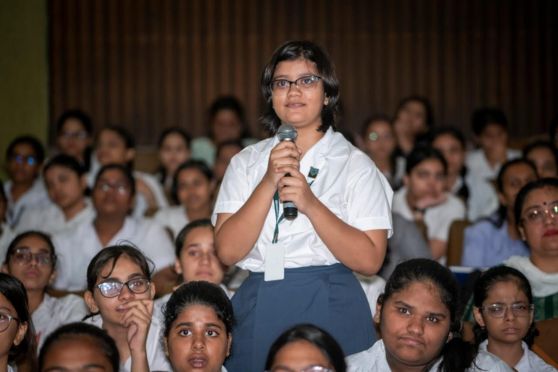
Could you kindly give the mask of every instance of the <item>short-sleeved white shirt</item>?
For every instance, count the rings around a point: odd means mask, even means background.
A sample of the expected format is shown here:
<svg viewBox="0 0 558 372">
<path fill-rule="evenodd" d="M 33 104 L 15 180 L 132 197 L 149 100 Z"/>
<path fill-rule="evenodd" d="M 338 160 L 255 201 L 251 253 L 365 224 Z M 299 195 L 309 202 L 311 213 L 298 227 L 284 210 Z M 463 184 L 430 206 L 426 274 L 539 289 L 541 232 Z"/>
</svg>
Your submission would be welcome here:
<svg viewBox="0 0 558 372">
<path fill-rule="evenodd" d="M 555 368 L 548 364 L 529 349 L 527 344 L 524 342 L 522 342 L 523 355 L 519 362 L 513 368 L 518 372 L 529 372 L 533 371 L 542 372 L 557 372 L 556 368 Z M 488 340 L 484 340 L 479 346 L 479 350 L 487 352 Z"/>
<path fill-rule="evenodd" d="M 428 230 L 428 238 L 447 241 L 451 224 L 454 220 L 465 219 L 465 208 L 462 201 L 454 195 L 448 194 L 445 202 L 427 209 L 424 215 L 424 221 Z M 395 193 L 393 204 L 393 211 L 399 214 L 407 220 L 413 220 L 414 217 L 406 198 L 407 192 L 407 188 L 403 187 Z"/>
<path fill-rule="evenodd" d="M 32 319 L 39 348 L 36 350 L 39 351 L 44 341 L 48 335 L 61 326 L 68 323 L 81 321 L 87 315 L 88 311 L 83 298 L 75 295 L 68 295 L 63 297 L 57 298 L 45 294 L 44 298 L 39 306 L 32 314 Z"/>
<path fill-rule="evenodd" d="M 39 177 L 34 182 L 31 188 L 25 193 L 15 202 L 12 200 L 11 191 L 13 185 L 11 180 L 4 183 L 4 191 L 8 202 L 6 216 L 8 224 L 15 230 L 17 230 L 17 226 L 25 210 L 32 208 L 42 208 L 52 204 L 48 196 L 43 180 Z"/>
<path fill-rule="evenodd" d="M 172 231 L 174 239 L 178 234 L 186 225 L 189 222 L 187 217 L 185 208 L 180 205 L 178 206 L 171 206 L 159 209 L 153 217 L 153 219 L 163 226 L 168 228 Z"/>
<path fill-rule="evenodd" d="M 482 149 L 477 149 L 469 152 L 466 156 L 465 162 L 469 172 L 475 175 L 478 179 L 485 180 L 492 180 L 496 178 L 500 169 L 502 164 L 499 164 L 493 168 L 490 165 Z M 507 160 L 510 160 L 521 157 L 521 152 L 517 150 L 509 149 L 507 151 Z"/>
<path fill-rule="evenodd" d="M 389 184 L 367 155 L 352 145 L 339 133 L 330 128 L 320 140 L 305 154 L 300 163 L 300 172 L 306 176 L 312 167 L 320 170 L 311 186 L 312 193 L 326 206 L 344 222 L 362 231 L 385 229 L 391 236 L 391 204 L 393 193 Z M 222 182 L 213 215 L 214 223 L 218 213 L 235 213 L 243 206 L 265 174 L 271 150 L 278 144 L 278 138 L 272 137 L 249 146 L 233 157 Z M 283 220 L 279 226 L 278 244 L 284 244 L 286 249 L 284 264 L 286 268 L 293 268 L 323 265 L 331 265 L 339 262 L 321 240 L 307 217 L 300 212 L 294 221 Z M 275 211 L 271 201 L 270 208 L 256 244 L 245 258 L 236 264 L 241 268 L 255 272 L 263 272 L 266 250 L 271 247 L 276 220 Z"/>
<path fill-rule="evenodd" d="M 163 329 L 161 323 L 155 318 L 153 318 L 149 329 L 146 341 L 146 347 L 147 359 L 150 371 L 167 371 L 172 372 L 172 369 L 169 363 L 162 346 Z M 102 328 L 103 325 L 103 321 L 100 315 L 95 315 L 85 320 L 84 322 Z M 119 372 L 131 372 L 131 357 L 129 357 L 124 364 L 120 365 Z"/>
<path fill-rule="evenodd" d="M 81 224 L 91 222 L 95 216 L 95 211 L 87 199 L 85 208 L 77 214 L 71 220 L 66 220 L 63 212 L 57 205 L 53 204 L 43 208 L 35 208 L 27 209 L 23 214 L 17 229 L 18 234 L 19 233 L 29 230 L 38 230 L 52 235 L 67 230 L 74 230 Z"/>
<path fill-rule="evenodd" d="M 63 290 L 78 291 L 86 289 L 86 272 L 90 261 L 103 247 L 97 235 L 92 221 L 91 223 L 83 224 L 73 231 L 56 234 L 53 238 L 58 257 L 57 270 L 57 277 L 53 287 Z M 174 264 L 175 258 L 173 246 L 169 235 L 165 229 L 157 223 L 148 219 L 127 217 L 122 228 L 110 241 L 107 246 L 125 243 L 131 243 L 144 253 L 155 265 L 155 272 Z"/>
</svg>

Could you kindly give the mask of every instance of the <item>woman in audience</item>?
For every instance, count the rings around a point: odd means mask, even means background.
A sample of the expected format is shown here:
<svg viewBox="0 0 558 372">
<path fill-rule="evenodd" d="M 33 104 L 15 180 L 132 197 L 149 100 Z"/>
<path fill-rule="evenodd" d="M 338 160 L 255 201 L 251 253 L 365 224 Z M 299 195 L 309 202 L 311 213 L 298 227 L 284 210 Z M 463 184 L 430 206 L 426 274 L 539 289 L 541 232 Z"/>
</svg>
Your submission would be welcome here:
<svg viewBox="0 0 558 372">
<path fill-rule="evenodd" d="M 533 162 L 536 167 L 539 178 L 558 177 L 558 154 L 555 147 L 551 142 L 539 140 L 531 143 L 524 147 L 523 152 L 523 157 Z"/>
<path fill-rule="evenodd" d="M 347 367 L 342 349 L 334 338 L 327 332 L 311 324 L 301 324 L 293 327 L 287 330 L 277 338 L 270 348 L 267 358 L 266 365 L 266 372 L 284 372 L 297 371 L 320 372 L 345 372 Z"/>
<path fill-rule="evenodd" d="M 486 352 L 475 353 L 474 347 L 460 338 L 461 321 L 460 323 L 458 284 L 449 269 L 434 261 L 426 259 L 413 259 L 399 264 L 386 284 L 385 292 L 379 299 L 375 319 L 379 326 L 382 339 L 376 342 L 373 347 L 366 352 L 347 358 L 350 372 L 395 371 L 442 371 L 446 372 L 473 371 L 511 371 L 502 361 Z"/>
<path fill-rule="evenodd" d="M 102 167 L 98 173 L 92 192 L 92 200 L 96 215 L 92 221 L 81 225 L 74 230 L 56 234 L 54 240 L 60 262 L 58 275 L 54 284 L 57 289 L 75 291 L 80 291 L 87 288 L 83 274 L 92 257 L 105 247 L 124 241 L 130 242 L 138 247 L 149 258 L 155 263 L 157 274 L 156 278 L 165 281 L 165 275 L 171 271 L 170 267 L 174 262 L 174 257 L 171 239 L 162 226 L 150 220 L 142 218 L 132 218 L 128 214 L 133 205 L 136 184 L 132 174 L 126 165 L 110 164 Z"/>
<path fill-rule="evenodd" d="M 51 204 L 40 175 L 40 171 L 44 158 L 44 149 L 41 143 L 33 136 L 20 136 L 11 141 L 6 151 L 6 168 L 9 179 L 4 185 L 4 191 L 8 201 L 7 208 L 7 221 L 12 229 L 16 229 L 23 213 L 26 209 L 46 207 Z"/>
<path fill-rule="evenodd" d="M 170 195 L 174 175 L 178 167 L 185 162 L 190 159 L 191 152 L 190 149 L 191 138 L 181 127 L 172 127 L 163 131 L 159 137 L 158 146 L 159 167 L 156 176 L 163 187 L 167 195 Z"/>
<path fill-rule="evenodd" d="M 118 350 L 114 340 L 103 330 L 95 326 L 80 322 L 78 323 L 70 323 L 59 328 L 47 337 L 40 351 L 39 360 L 39 372 L 58 371 L 90 371 L 97 370 L 105 372 L 119 372 L 120 359 Z"/>
<path fill-rule="evenodd" d="M 498 211 L 488 218 L 482 220 L 473 225 L 466 228 L 464 234 L 464 242 L 461 265 L 469 267 L 484 268 L 500 264 L 509 257 L 516 255 L 527 256 L 529 252 L 528 248 L 520 238 L 514 215 L 514 205 L 516 197 L 521 187 L 532 181 L 537 179 L 536 169 L 530 161 L 523 159 L 516 159 L 505 163 L 501 168 L 496 181 L 496 185 L 501 206 Z"/>
<path fill-rule="evenodd" d="M 213 193 L 215 189 L 215 183 L 212 170 L 203 161 L 195 160 L 191 160 L 180 165 L 174 175 L 171 195 L 173 200 L 177 205 L 161 209 L 155 214 L 154 219 L 162 225 L 168 228 L 172 231 L 173 237 L 176 237 L 179 231 L 190 221 L 205 218 L 209 218 L 211 216 L 213 201 Z"/>
<path fill-rule="evenodd" d="M 26 289 L 28 303 L 33 322 L 37 344 L 40 348 L 46 336 L 62 324 L 82 320 L 87 313 L 87 309 L 81 297 L 70 294 L 63 297 L 52 297 L 47 293 L 47 289 L 53 281 L 56 275 L 56 253 L 52 242 L 48 235 L 37 231 L 27 231 L 17 236 L 9 246 L 2 270 L 20 280 Z"/>
<path fill-rule="evenodd" d="M 23 362 L 28 358 L 35 346 L 33 329 L 28 308 L 26 292 L 20 281 L 5 273 L 0 273 L 0 372 L 11 372 L 16 370 L 11 366 L 19 362 Z M 33 360 L 30 365 L 34 365 Z"/>
<path fill-rule="evenodd" d="M 374 162 L 378 168 L 390 183 L 393 189 L 400 188 L 405 169 L 405 159 L 401 156 L 397 156 L 396 150 L 397 144 L 393 127 L 389 118 L 383 115 L 376 115 L 368 118 L 364 123 L 361 129 L 361 137 L 363 149 Z"/>
<path fill-rule="evenodd" d="M 95 149 L 98 162 L 102 166 L 110 164 L 119 164 L 128 166 L 133 172 L 136 184 L 137 196 L 132 214 L 137 217 L 152 213 L 159 208 L 169 206 L 162 187 L 155 177 L 147 173 L 134 170 L 134 159 L 136 154 L 134 137 L 123 127 L 119 126 L 107 126 L 98 133 Z M 90 173 L 89 184 L 91 187 L 97 174 Z"/>
<path fill-rule="evenodd" d="M 444 190 L 445 181 L 447 173 L 447 164 L 443 156 L 439 151 L 427 146 L 418 146 L 407 156 L 406 173 L 404 180 L 404 187 L 395 193 L 393 201 L 393 212 L 398 213 L 403 217 L 411 221 L 422 222 L 426 225 L 429 244 L 433 259 L 445 261 L 445 257 L 450 226 L 453 221 L 465 218 L 465 208 L 461 200 Z"/>
<path fill-rule="evenodd" d="M 53 204 L 47 207 L 26 209 L 18 226 L 18 232 L 33 230 L 42 231 L 51 234 L 72 230 L 84 223 L 90 222 L 94 217 L 94 211 L 84 194 L 87 186 L 83 168 L 76 159 L 68 155 L 60 154 L 49 160 L 43 168 L 43 176 L 48 193 Z"/>
<path fill-rule="evenodd" d="M 396 110 L 393 121 L 395 134 L 397 139 L 398 151 L 402 156 L 406 157 L 417 144 L 423 144 L 426 142 L 428 133 L 434 124 L 433 110 L 430 102 L 425 97 L 415 96 L 411 96 L 403 99 Z"/>
<path fill-rule="evenodd" d="M 234 322 L 233 307 L 225 292 L 215 284 L 203 281 L 194 281 L 181 286 L 173 293 L 164 309 L 164 342 L 173 372 L 192 372 L 196 371 L 213 372 L 226 372 L 223 363 L 230 353 L 232 340 L 232 330 Z"/>
<path fill-rule="evenodd" d="M 85 300 L 92 315 L 84 321 L 104 329 L 114 339 L 120 355 L 120 371 L 171 371 L 161 345 L 161 328 L 158 320 L 152 317 L 155 286 L 151 281 L 151 273 L 150 262 L 138 249 L 128 245 L 117 245 L 108 247 L 100 251 L 91 261 L 87 269 L 87 289 L 84 295 Z"/>
<path fill-rule="evenodd" d="M 483 273 L 481 277 L 476 281 L 474 291 L 474 315 L 476 323 L 474 327 L 476 341 L 480 350 L 489 352 L 499 357 L 517 372 L 544 371 L 557 371 L 552 367 L 548 365 L 534 353 L 530 349 L 533 343 L 536 332 L 534 321 L 534 308 L 531 287 L 526 277 L 519 271 L 510 267 L 502 266 L 496 266 Z"/>
<path fill-rule="evenodd" d="M 67 110 L 58 119 L 56 125 L 56 144 L 60 153 L 75 158 L 86 172 L 90 170 L 92 158 L 93 126 L 91 119 L 86 113 L 80 110 Z"/>
</svg>

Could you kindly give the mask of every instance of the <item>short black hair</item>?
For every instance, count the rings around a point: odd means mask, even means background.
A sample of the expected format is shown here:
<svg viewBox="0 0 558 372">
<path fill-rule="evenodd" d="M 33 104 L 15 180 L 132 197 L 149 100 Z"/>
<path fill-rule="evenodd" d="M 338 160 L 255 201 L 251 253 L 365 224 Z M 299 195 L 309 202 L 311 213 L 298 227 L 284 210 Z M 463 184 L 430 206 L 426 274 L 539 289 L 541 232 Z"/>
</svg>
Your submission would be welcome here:
<svg viewBox="0 0 558 372">
<path fill-rule="evenodd" d="M 59 154 L 48 160 L 43 169 L 43 175 L 45 175 L 49 169 L 55 166 L 58 166 L 66 168 L 76 173 L 78 177 L 80 177 L 85 174 L 85 168 L 81 165 L 79 161 L 73 157 L 65 154 Z"/>
<path fill-rule="evenodd" d="M 44 147 L 40 141 L 35 137 L 31 135 L 22 135 L 24 136 L 19 136 L 12 140 L 9 144 L 6 151 L 6 159 L 8 160 L 14 155 L 15 147 L 21 144 L 26 144 L 32 147 L 35 156 L 39 165 L 43 163 L 45 156 L 45 151 Z"/>
<path fill-rule="evenodd" d="M 167 136 L 171 135 L 172 134 L 176 134 L 180 136 L 183 140 L 186 145 L 187 148 L 190 149 L 191 140 L 192 140 L 191 136 L 183 129 L 180 127 L 175 126 L 175 127 L 166 128 L 160 135 L 157 144 L 159 149 L 161 148 L 163 143 Z"/>
<path fill-rule="evenodd" d="M 171 198 L 176 204 L 180 204 L 178 197 L 178 179 L 181 172 L 185 170 L 192 169 L 198 170 L 209 181 L 213 181 L 214 177 L 213 171 L 212 171 L 204 160 L 191 159 L 183 163 L 178 167 L 173 176 L 172 184 L 171 189 Z"/>
<path fill-rule="evenodd" d="M 432 105 L 430 101 L 426 97 L 419 95 L 415 94 L 404 98 L 400 101 L 395 111 L 394 120 L 396 120 L 400 110 L 406 105 L 411 102 L 416 102 L 422 105 L 425 111 L 425 123 L 428 129 L 434 127 L 434 115 Z"/>
<path fill-rule="evenodd" d="M 484 131 L 488 125 L 494 124 L 498 125 L 507 131 L 508 123 L 507 117 L 502 110 L 496 107 L 483 107 L 477 109 L 473 112 L 471 120 L 473 133 L 477 136 L 480 136 Z"/>
<path fill-rule="evenodd" d="M 208 110 L 208 134 L 210 138 L 213 136 L 212 131 L 211 124 L 219 112 L 226 110 L 229 110 L 235 113 L 241 125 L 242 130 L 240 134 L 241 138 L 245 138 L 250 137 L 250 130 L 247 122 L 244 108 L 240 101 L 235 96 L 229 95 L 224 95 L 216 98 L 211 104 Z"/>
<path fill-rule="evenodd" d="M 443 165 L 444 174 L 447 174 L 447 162 L 441 152 L 431 146 L 427 145 L 416 145 L 407 157 L 406 164 L 406 173 L 407 175 L 411 174 L 412 170 L 417 166 L 424 161 L 432 159 L 437 160 Z"/>
<path fill-rule="evenodd" d="M 74 119 L 80 122 L 86 132 L 90 137 L 93 133 L 93 124 L 90 116 L 83 111 L 79 109 L 69 109 L 71 110 L 64 111 L 61 115 L 57 120 L 56 125 L 56 131 L 57 135 L 61 134 L 63 126 L 68 119 Z"/>
<path fill-rule="evenodd" d="M 391 127 L 392 125 L 392 121 L 391 119 L 388 115 L 381 113 L 377 114 L 375 114 L 371 115 L 364 120 L 361 127 L 361 132 L 360 130 L 361 137 L 365 137 L 367 131 L 371 124 L 377 122 L 387 122 Z"/>
<path fill-rule="evenodd" d="M 193 230 L 197 228 L 205 227 L 210 228 L 213 232 L 214 228 L 210 219 L 206 218 L 202 219 L 195 220 L 190 222 L 180 230 L 175 239 L 175 254 L 177 258 L 180 258 L 180 255 L 183 248 L 184 243 L 189 233 Z"/>
</svg>

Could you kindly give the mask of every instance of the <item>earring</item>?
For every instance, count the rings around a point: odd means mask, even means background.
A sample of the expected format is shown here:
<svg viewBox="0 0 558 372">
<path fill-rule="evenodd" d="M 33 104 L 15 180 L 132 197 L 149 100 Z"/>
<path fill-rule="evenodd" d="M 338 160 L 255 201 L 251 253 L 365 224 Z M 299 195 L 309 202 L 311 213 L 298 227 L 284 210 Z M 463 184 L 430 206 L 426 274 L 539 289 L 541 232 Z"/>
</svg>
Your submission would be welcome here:
<svg viewBox="0 0 558 372">
<path fill-rule="evenodd" d="M 324 100 L 324 105 L 327 106 L 329 102 L 329 100 L 327 96 Z"/>
</svg>

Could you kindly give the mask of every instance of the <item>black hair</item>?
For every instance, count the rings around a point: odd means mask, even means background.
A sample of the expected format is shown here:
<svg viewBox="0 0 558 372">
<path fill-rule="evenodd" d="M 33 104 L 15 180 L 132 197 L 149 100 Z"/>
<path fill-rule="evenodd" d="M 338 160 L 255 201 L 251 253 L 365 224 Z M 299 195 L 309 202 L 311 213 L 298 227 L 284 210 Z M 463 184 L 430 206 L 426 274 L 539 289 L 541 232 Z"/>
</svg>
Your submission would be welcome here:
<svg viewBox="0 0 558 372">
<path fill-rule="evenodd" d="M 318 73 L 322 79 L 325 95 L 328 99 L 327 105 L 324 105 L 321 112 L 321 126 L 317 129 L 325 133 L 330 126 L 335 129 L 336 119 L 339 108 L 339 82 L 336 75 L 334 65 L 325 51 L 318 45 L 310 41 L 288 41 L 275 50 L 270 60 L 264 69 L 261 78 L 261 89 L 266 105 L 261 121 L 273 135 L 281 124 L 281 121 L 273 109 L 271 84 L 278 64 L 284 61 L 293 61 L 299 59 L 303 59 L 315 63 Z"/>
<path fill-rule="evenodd" d="M 171 329 L 173 323 L 178 317 L 188 306 L 195 305 L 201 305 L 206 306 L 212 309 L 220 320 L 224 323 L 226 332 L 230 336 L 235 322 L 232 304 L 230 300 L 222 288 L 218 285 L 204 281 L 193 281 L 182 285 L 175 290 L 166 304 L 163 309 L 164 319 L 164 337 L 167 338 Z"/>
<path fill-rule="evenodd" d="M 37 160 L 37 164 L 39 165 L 43 163 L 45 156 L 45 151 L 44 147 L 40 141 L 35 137 L 31 135 L 22 135 L 24 136 L 19 136 L 12 140 L 9 144 L 6 151 L 6 159 L 10 159 L 14 155 L 15 147 L 21 144 L 26 144 L 32 147 L 35 156 Z"/>
<path fill-rule="evenodd" d="M 230 95 L 224 95 L 216 98 L 211 104 L 208 110 L 208 121 L 207 119 L 208 136 L 213 139 L 213 135 L 211 125 L 218 113 L 225 110 L 229 110 L 235 113 L 241 125 L 241 132 L 240 137 L 245 138 L 250 137 L 250 130 L 246 119 L 245 112 L 244 108 L 240 101 L 234 96 Z"/>
<path fill-rule="evenodd" d="M 417 166 L 424 161 L 429 160 L 438 160 L 442 164 L 443 168 L 444 175 L 447 175 L 447 163 L 441 152 L 434 148 L 430 146 L 424 145 L 419 145 L 414 147 L 407 157 L 406 164 L 406 174 L 410 175 L 413 169 Z"/>
<path fill-rule="evenodd" d="M 191 142 L 192 138 L 186 131 L 179 127 L 171 127 L 164 130 L 160 135 L 157 144 L 159 150 L 160 150 L 166 138 L 170 135 L 176 134 L 181 137 L 187 148 L 190 149 L 191 147 Z M 158 174 L 160 175 L 159 180 L 163 184 L 167 176 L 166 170 L 162 164 L 160 164 L 157 170 Z"/>
<path fill-rule="evenodd" d="M 364 120 L 361 126 L 360 133 L 363 138 L 366 136 L 366 133 L 371 124 L 377 122 L 387 122 L 391 127 L 392 125 L 392 121 L 390 117 L 384 114 L 380 113 L 379 114 L 375 114 L 371 115 Z"/>
<path fill-rule="evenodd" d="M 228 140 L 221 143 L 217 146 L 216 153 L 216 160 L 225 147 L 231 146 L 235 146 L 241 149 L 241 151 L 244 147 L 244 146 L 241 140 Z"/>
<path fill-rule="evenodd" d="M 185 170 L 192 169 L 198 170 L 210 183 L 214 178 L 214 174 L 205 161 L 192 159 L 181 164 L 177 169 L 174 174 L 173 179 L 171 190 L 171 198 L 176 204 L 180 204 L 178 197 L 178 181 L 180 173 Z"/>
<path fill-rule="evenodd" d="M 111 364 L 113 372 L 119 372 L 120 358 L 118 349 L 114 340 L 108 334 L 105 330 L 91 324 L 80 322 L 74 322 L 62 326 L 58 328 L 47 337 L 40 351 L 39 358 L 39 371 L 43 371 L 45 359 L 53 346 L 58 342 L 66 340 L 71 341 L 81 338 L 87 338 L 95 342 L 95 343 L 106 358 Z"/>
<path fill-rule="evenodd" d="M 527 158 L 531 152 L 537 149 L 546 149 L 551 152 L 553 157 L 556 168 L 558 169 L 558 154 L 557 150 L 555 146 L 552 142 L 544 140 L 537 140 L 528 144 L 523 148 L 522 153 L 524 158 Z"/>
<path fill-rule="evenodd" d="M 93 292 L 98 278 L 101 276 L 101 272 L 106 265 L 110 263 L 111 267 L 110 272 L 102 278 L 108 278 L 112 273 L 119 259 L 124 256 L 130 259 L 140 267 L 140 269 L 147 279 L 151 280 L 154 265 L 152 261 L 143 254 L 138 248 L 134 247 L 131 243 L 127 242 L 128 243 L 105 247 L 94 256 L 90 262 L 87 269 L 87 289 L 91 292 Z"/>
<path fill-rule="evenodd" d="M 292 327 L 283 332 L 272 344 L 268 353 L 266 363 L 266 370 L 270 370 L 273 364 L 277 353 L 285 346 L 290 343 L 298 341 L 305 341 L 310 343 L 319 349 L 322 354 L 326 357 L 336 372 L 345 372 L 347 369 L 343 351 L 337 341 L 326 331 L 312 324 L 300 324 Z"/>
<path fill-rule="evenodd" d="M 521 216 L 524 204 L 527 197 L 531 192 L 541 189 L 548 188 L 553 188 L 558 190 L 558 178 L 551 177 L 549 178 L 543 178 L 530 182 L 523 186 L 517 195 L 514 206 L 514 215 L 516 224 L 518 227 L 522 225 L 522 220 Z"/>
<path fill-rule="evenodd" d="M 179 258 L 185 241 L 189 233 L 194 229 L 203 227 L 206 228 L 210 228 L 213 232 L 214 228 L 210 219 L 204 218 L 206 219 L 200 219 L 189 222 L 186 226 L 182 228 L 175 238 L 175 253 L 177 258 Z"/>
<path fill-rule="evenodd" d="M 530 305 L 533 305 L 533 297 L 530 284 L 528 280 L 523 273 L 514 268 L 506 266 L 494 266 L 483 273 L 476 281 L 474 286 L 473 299 L 474 306 L 479 309 L 483 306 L 483 302 L 487 299 L 488 293 L 496 283 L 503 282 L 514 282 L 517 286 L 526 296 Z M 486 329 L 475 322 L 473 329 L 475 337 L 475 341 L 477 345 L 484 341 L 488 336 Z M 534 340 L 538 333 L 534 321 L 533 321 L 523 339 L 530 348 L 533 344 Z"/>
<path fill-rule="evenodd" d="M 130 188 L 130 193 L 133 198 L 136 192 L 136 185 L 134 176 L 131 169 L 126 165 L 113 163 L 111 164 L 107 164 L 101 167 L 96 175 L 94 184 L 93 188 L 95 188 L 97 185 L 101 176 L 106 172 L 112 170 L 116 170 L 121 172 L 125 177 L 127 181 Z"/>
<path fill-rule="evenodd" d="M 428 130 L 434 126 L 434 117 L 432 105 L 430 101 L 426 97 L 418 95 L 412 95 L 402 99 L 399 103 L 395 112 L 394 116 L 394 120 L 396 120 L 399 114 L 399 111 L 406 105 L 411 102 L 416 102 L 422 105 L 425 111 L 425 123 Z"/>
<path fill-rule="evenodd" d="M 36 346 L 35 341 L 35 336 L 28 305 L 28 301 L 26 291 L 22 283 L 16 278 L 10 275 L 4 273 L 0 273 L 0 292 L 12 305 L 16 311 L 18 320 L 17 321 L 18 325 L 24 324 L 26 323 L 28 327 L 24 337 L 17 346 L 12 345 L 9 351 L 8 360 L 10 362 L 18 362 L 29 356 L 31 352 L 35 350 Z"/>
<path fill-rule="evenodd" d="M 475 348 L 461 338 L 461 306 L 459 294 L 459 287 L 455 278 L 449 269 L 437 262 L 433 260 L 422 258 L 414 258 L 398 264 L 386 283 L 384 293 L 379 297 L 378 302 L 383 305 L 385 305 L 391 296 L 404 290 L 414 283 L 419 282 L 431 283 L 438 289 L 441 301 L 447 308 L 450 314 L 450 327 L 449 331 L 452 337 L 443 347 L 441 354 L 443 358 L 439 370 L 444 372 L 457 371 L 465 371 L 471 364 L 475 358 L 476 354 Z M 385 308 L 382 306 L 381 315 Z"/>
<path fill-rule="evenodd" d="M 48 160 L 43 168 L 43 175 L 45 175 L 49 169 L 55 166 L 58 166 L 66 168 L 72 171 L 77 174 L 78 178 L 85 174 L 86 171 L 84 167 L 80 164 L 78 160 L 71 156 L 64 154 L 59 154 Z"/>
<path fill-rule="evenodd" d="M 132 150 L 136 148 L 135 138 L 127 129 L 122 126 L 118 125 L 111 125 L 106 126 L 99 131 L 97 136 L 97 140 L 98 140 L 102 132 L 107 131 L 113 132 L 121 139 L 125 146 L 126 150 Z M 133 159 L 126 164 L 130 169 L 134 169 L 134 163 Z"/>
<path fill-rule="evenodd" d="M 93 124 L 90 116 L 83 111 L 79 109 L 72 109 L 70 110 L 64 111 L 61 115 L 57 120 L 56 125 L 56 131 L 57 135 L 61 134 L 63 127 L 65 123 L 68 119 L 74 119 L 80 122 L 80 123 L 89 136 L 91 136 L 93 132 Z"/>
<path fill-rule="evenodd" d="M 500 109 L 496 107 L 484 107 L 476 109 L 473 113 L 471 119 L 473 132 L 476 136 L 480 136 L 484 131 L 488 125 L 494 124 L 498 125 L 502 128 L 507 131 L 508 121 L 504 112 Z"/>
<path fill-rule="evenodd" d="M 55 248 L 50 235 L 40 231 L 30 230 L 19 234 L 11 241 L 6 252 L 6 255 L 4 259 L 4 264 L 7 264 L 12 255 L 15 253 L 15 250 L 21 241 L 31 236 L 40 238 L 46 243 L 49 249 L 52 261 L 53 262 L 52 267 L 53 271 L 56 267 L 57 257 Z"/>
</svg>

